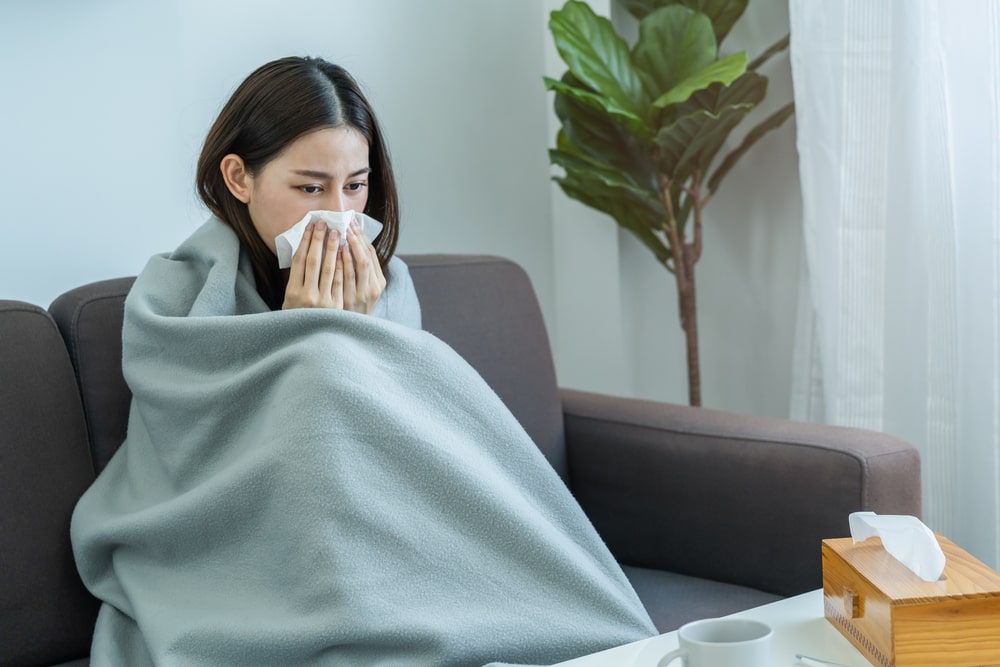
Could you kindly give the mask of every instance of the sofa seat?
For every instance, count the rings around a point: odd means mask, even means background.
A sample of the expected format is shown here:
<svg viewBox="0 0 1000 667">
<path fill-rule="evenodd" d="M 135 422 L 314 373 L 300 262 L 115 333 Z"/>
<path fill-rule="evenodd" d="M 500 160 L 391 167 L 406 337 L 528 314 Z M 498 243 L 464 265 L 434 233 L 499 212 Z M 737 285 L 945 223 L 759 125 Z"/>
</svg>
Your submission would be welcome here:
<svg viewBox="0 0 1000 667">
<path fill-rule="evenodd" d="M 744 586 L 695 577 L 662 570 L 623 565 L 622 568 L 656 626 L 662 632 L 669 632 L 690 621 L 734 613 L 780 600 L 783 596 Z"/>
</svg>

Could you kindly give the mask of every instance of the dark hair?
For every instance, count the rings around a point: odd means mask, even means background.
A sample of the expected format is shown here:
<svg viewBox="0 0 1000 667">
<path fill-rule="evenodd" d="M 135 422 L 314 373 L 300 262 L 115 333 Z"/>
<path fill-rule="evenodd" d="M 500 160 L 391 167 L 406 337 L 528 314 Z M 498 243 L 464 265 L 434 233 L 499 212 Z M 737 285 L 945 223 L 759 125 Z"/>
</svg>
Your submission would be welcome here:
<svg viewBox="0 0 1000 667">
<path fill-rule="evenodd" d="M 347 126 L 361 133 L 368 141 L 370 167 L 368 203 L 364 212 L 382 222 L 384 226 L 374 243 L 383 270 L 395 251 L 399 224 L 398 199 L 389 155 L 373 110 L 354 79 L 343 68 L 318 58 L 286 57 L 266 64 L 249 75 L 231 96 L 208 133 L 197 166 L 196 179 L 199 196 L 213 214 L 233 228 L 252 261 L 258 291 L 272 309 L 280 308 L 284 297 L 284 282 L 273 253 L 255 231 L 246 204 L 234 197 L 225 184 L 220 167 L 223 157 L 232 153 L 241 157 L 248 172 L 253 176 L 296 139 L 310 131 Z"/>
</svg>

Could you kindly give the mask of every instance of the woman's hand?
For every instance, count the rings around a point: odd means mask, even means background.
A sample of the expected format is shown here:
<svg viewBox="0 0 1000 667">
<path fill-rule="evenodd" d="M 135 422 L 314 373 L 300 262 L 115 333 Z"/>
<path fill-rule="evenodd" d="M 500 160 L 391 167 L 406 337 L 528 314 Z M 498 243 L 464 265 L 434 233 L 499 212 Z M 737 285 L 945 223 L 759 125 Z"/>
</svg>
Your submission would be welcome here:
<svg viewBox="0 0 1000 667">
<path fill-rule="evenodd" d="M 342 309 L 367 314 L 371 313 L 387 284 L 375 248 L 361 232 L 358 224 L 352 221 L 347 230 L 347 243 L 340 248 L 340 259 L 337 264 L 333 279 L 334 291 L 337 291 L 338 283 L 342 285 Z"/>
<path fill-rule="evenodd" d="M 356 225 L 353 221 L 346 234 L 347 242 L 341 246 L 339 233 L 334 230 L 327 236 L 327 224 L 321 221 L 309 225 L 293 258 L 282 309 L 310 307 L 343 309 L 366 314 L 371 313 L 385 288 L 386 282 L 374 246 L 358 232 Z"/>
</svg>

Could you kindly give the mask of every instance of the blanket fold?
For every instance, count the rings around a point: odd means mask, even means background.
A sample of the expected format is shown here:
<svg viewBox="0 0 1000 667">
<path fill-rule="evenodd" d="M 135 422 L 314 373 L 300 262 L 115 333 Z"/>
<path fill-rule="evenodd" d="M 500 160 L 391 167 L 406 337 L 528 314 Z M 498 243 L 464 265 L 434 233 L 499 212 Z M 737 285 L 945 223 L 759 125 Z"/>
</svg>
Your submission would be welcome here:
<svg viewBox="0 0 1000 667">
<path fill-rule="evenodd" d="M 133 395 L 127 439 L 73 512 L 72 537 L 78 568 L 87 587 L 102 601 L 91 658 L 93 665 L 481 665 L 492 661 L 550 663 L 653 635 L 656 631 L 622 572 L 564 485 L 508 410 L 473 369 L 442 341 L 419 329 L 419 311 L 405 264 L 392 260 L 388 285 L 375 316 L 328 310 L 269 311 L 256 292 L 250 267 L 231 229 L 211 219 L 174 253 L 151 259 L 126 300 L 122 368 Z"/>
</svg>

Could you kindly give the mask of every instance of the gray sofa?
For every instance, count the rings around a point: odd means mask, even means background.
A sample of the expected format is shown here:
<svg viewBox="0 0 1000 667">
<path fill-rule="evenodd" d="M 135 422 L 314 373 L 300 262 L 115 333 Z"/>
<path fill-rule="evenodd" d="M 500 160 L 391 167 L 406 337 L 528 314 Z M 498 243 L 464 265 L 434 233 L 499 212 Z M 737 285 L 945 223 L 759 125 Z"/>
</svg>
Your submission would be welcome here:
<svg viewBox="0 0 1000 667">
<path fill-rule="evenodd" d="M 488 256 L 422 255 L 407 257 L 423 308 L 425 328 L 455 347 L 496 390 L 561 475 L 631 579 L 659 628 L 665 632 L 691 619 L 726 614 L 821 586 L 820 539 L 848 535 L 847 514 L 857 510 L 920 515 L 920 461 L 912 445 L 880 433 L 757 418 L 711 410 L 620 398 L 558 388 L 548 341 L 536 299 L 526 273 L 510 261 Z M 48 310 L 22 302 L 0 301 L 0 631 L 0 665 L 86 665 L 97 604 L 76 577 L 67 526 L 75 502 L 113 454 L 125 435 L 129 396 L 120 368 L 122 308 L 132 279 L 114 279 L 77 288 L 58 298 Z"/>
</svg>

